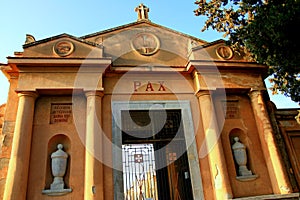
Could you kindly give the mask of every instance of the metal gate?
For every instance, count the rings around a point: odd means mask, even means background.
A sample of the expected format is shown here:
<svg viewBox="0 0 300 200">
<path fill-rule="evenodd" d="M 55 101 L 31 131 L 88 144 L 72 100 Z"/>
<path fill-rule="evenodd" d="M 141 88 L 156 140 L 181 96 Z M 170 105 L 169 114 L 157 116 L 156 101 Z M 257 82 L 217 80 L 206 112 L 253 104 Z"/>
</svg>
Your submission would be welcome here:
<svg viewBox="0 0 300 200">
<path fill-rule="evenodd" d="M 165 111 L 155 110 L 150 113 L 147 111 L 133 110 L 135 111 L 127 111 L 122 114 L 122 142 L 123 176 L 124 194 L 125 200 L 193 200 L 189 168 L 184 135 L 181 123 L 181 110 L 169 110 Z M 157 128 L 164 117 L 165 123 L 157 133 Z M 152 114 L 152 126 L 149 126 L 151 116 Z M 166 114 L 166 116 L 161 117 L 159 116 Z M 130 122 L 132 118 L 134 123 Z"/>
<path fill-rule="evenodd" d="M 152 144 L 126 144 L 122 146 L 122 152 L 123 166 L 124 194 L 125 200 L 158 200 L 157 193 L 157 188 L 156 175 L 154 153 L 154 148 Z"/>
</svg>

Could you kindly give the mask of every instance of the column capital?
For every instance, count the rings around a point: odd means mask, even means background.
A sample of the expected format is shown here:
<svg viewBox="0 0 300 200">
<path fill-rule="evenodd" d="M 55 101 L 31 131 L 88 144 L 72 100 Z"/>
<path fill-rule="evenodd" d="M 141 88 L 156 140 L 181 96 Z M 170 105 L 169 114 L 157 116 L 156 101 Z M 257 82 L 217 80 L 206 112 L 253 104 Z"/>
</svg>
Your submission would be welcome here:
<svg viewBox="0 0 300 200">
<path fill-rule="evenodd" d="M 256 102 L 258 104 L 265 104 L 264 101 L 264 96 L 263 92 L 267 90 L 265 89 L 251 89 L 248 94 L 248 97 L 249 95 L 251 101 L 254 102 Z"/>
<path fill-rule="evenodd" d="M 35 99 L 39 96 L 37 92 L 33 91 L 26 91 L 18 92 L 17 90 L 18 96 L 18 97 L 25 96 L 31 97 Z"/>
<path fill-rule="evenodd" d="M 198 98 L 200 98 L 202 96 L 208 95 L 212 95 L 213 92 L 210 90 L 199 90 L 195 92 L 195 96 Z"/>
<path fill-rule="evenodd" d="M 251 88 L 249 92 L 248 91 L 248 96 L 252 97 L 250 96 L 253 95 L 261 94 L 265 91 L 267 90 L 264 88 Z"/>
<path fill-rule="evenodd" d="M 86 97 L 95 96 L 103 97 L 104 95 L 104 91 L 94 90 L 90 91 L 85 91 L 85 95 Z"/>
</svg>

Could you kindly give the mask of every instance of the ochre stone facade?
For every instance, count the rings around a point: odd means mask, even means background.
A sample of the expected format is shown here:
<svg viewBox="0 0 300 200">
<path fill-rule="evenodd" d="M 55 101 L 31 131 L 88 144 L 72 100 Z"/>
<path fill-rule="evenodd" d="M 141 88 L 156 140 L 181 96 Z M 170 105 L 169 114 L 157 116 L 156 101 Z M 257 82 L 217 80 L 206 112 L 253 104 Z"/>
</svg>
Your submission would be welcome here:
<svg viewBox="0 0 300 200">
<path fill-rule="evenodd" d="M 148 9 L 141 4 L 136 10 L 139 18 L 136 22 L 80 37 L 64 34 L 36 41 L 33 36 L 28 35 L 23 52 L 16 52 L 1 69 L 11 83 L 7 103 L 0 107 L 1 152 L 0 161 L 0 199 L 11 200 L 52 200 L 80 199 L 90 200 L 133 199 L 195 199 L 298 199 L 300 179 L 300 127 L 295 118 L 297 110 L 278 110 L 269 100 L 264 83 L 268 67 L 247 61 L 245 55 L 235 52 L 221 40 L 210 43 L 151 22 L 148 18 Z M 155 158 L 150 166 L 158 168 L 133 175 L 125 170 L 126 157 L 125 147 L 146 148 L 145 144 L 153 147 Z M 138 166 L 146 166 L 146 158 L 153 154 L 135 153 L 130 170 L 137 170 Z M 62 151 L 68 156 L 65 169 L 50 156 L 63 147 Z M 53 171 L 63 169 L 62 175 L 56 175 Z M 232 148 L 237 143 L 240 149 Z M 126 179 L 133 176 L 136 180 Z M 145 177 L 138 179 L 139 174 Z M 151 133 L 146 137 L 142 136 Z"/>
</svg>

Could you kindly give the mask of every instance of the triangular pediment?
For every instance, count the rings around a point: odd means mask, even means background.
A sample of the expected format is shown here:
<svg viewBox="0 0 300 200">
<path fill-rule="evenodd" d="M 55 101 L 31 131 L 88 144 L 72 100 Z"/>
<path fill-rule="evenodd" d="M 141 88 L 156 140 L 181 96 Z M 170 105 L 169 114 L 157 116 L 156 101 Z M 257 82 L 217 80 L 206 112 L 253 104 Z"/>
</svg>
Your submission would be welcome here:
<svg viewBox="0 0 300 200">
<path fill-rule="evenodd" d="M 240 72 L 244 71 L 244 73 L 260 73 L 265 76 L 268 69 L 266 65 L 259 64 L 255 62 L 251 61 L 250 57 L 241 51 L 235 50 L 224 40 L 220 39 L 213 42 L 202 45 L 196 46 L 198 47 L 193 47 L 189 55 L 189 60 L 190 62 L 187 70 L 196 69 L 203 72 L 206 70 L 211 72 L 215 72 L 219 73 L 220 70 L 229 73 L 230 70 L 237 70 Z"/>
<path fill-rule="evenodd" d="M 51 58 L 49 57 L 58 58 L 84 58 L 88 57 L 97 58 L 102 57 L 103 50 L 102 46 L 92 42 L 83 40 L 71 35 L 67 34 L 61 34 L 56 36 L 37 41 L 33 41 L 29 43 L 23 45 L 24 51 L 22 55 L 24 57 Z"/>
<path fill-rule="evenodd" d="M 193 36 L 180 32 L 164 26 L 154 23 L 149 20 L 140 20 L 142 21 L 138 21 L 130 23 L 112 28 L 101 31 L 94 33 L 90 34 L 80 37 L 82 39 L 90 41 L 99 42 L 99 40 L 95 40 L 96 38 L 101 36 L 105 38 L 106 36 L 106 38 L 121 31 L 122 31 L 135 28 L 142 28 L 151 27 L 165 30 L 167 32 L 173 33 L 179 35 L 179 36 L 189 38 L 196 41 L 200 44 L 204 44 L 209 43 L 206 41 Z"/>
<path fill-rule="evenodd" d="M 213 42 L 202 45 L 192 48 L 192 50 L 190 54 L 190 59 L 193 60 L 200 60 L 221 61 L 234 61 L 243 62 L 243 61 L 247 62 L 250 60 L 245 59 L 245 56 L 243 52 L 239 52 L 235 51 L 228 45 L 227 45 L 225 40 L 220 39 Z"/>
<path fill-rule="evenodd" d="M 224 40 L 218 40 L 210 43 L 200 39 L 171 29 L 151 22 L 150 20 L 141 20 L 135 22 L 83 36 L 77 37 L 67 34 L 62 34 L 41 40 L 36 41 L 30 37 L 23 46 L 24 50 L 18 57 L 31 58 L 78 58 L 82 59 L 89 58 L 111 58 L 111 67 L 129 67 L 144 66 L 153 67 L 157 66 L 178 67 L 183 69 L 193 61 L 197 61 L 245 62 L 250 62 L 245 59 L 243 54 L 234 51 L 228 46 Z"/>
<path fill-rule="evenodd" d="M 154 23 L 148 20 L 143 20 L 99 32 L 98 32 L 81 37 L 83 39 L 104 46 L 104 57 L 111 57 L 113 60 L 113 66 L 132 66 L 149 65 L 149 63 L 153 65 L 178 66 L 185 66 L 188 62 L 188 54 L 192 47 L 207 44 L 207 42 L 197 38 L 168 28 Z"/>
</svg>

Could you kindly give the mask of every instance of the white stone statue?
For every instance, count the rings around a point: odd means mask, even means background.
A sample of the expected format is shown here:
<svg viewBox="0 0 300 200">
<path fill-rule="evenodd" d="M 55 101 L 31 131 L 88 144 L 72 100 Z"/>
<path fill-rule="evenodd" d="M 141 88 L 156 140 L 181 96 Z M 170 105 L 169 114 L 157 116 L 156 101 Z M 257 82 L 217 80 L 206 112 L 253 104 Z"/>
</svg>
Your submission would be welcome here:
<svg viewBox="0 0 300 200">
<path fill-rule="evenodd" d="M 248 176 L 252 175 L 252 171 L 248 169 L 246 165 L 247 163 L 247 158 L 246 149 L 245 145 L 240 142 L 238 137 L 234 137 L 234 139 L 235 143 L 232 146 L 234 157 L 235 160 L 239 167 L 238 171 L 238 175 L 241 176 Z"/>
<path fill-rule="evenodd" d="M 50 186 L 50 190 L 43 190 L 42 194 L 53 195 L 62 195 L 68 193 L 72 191 L 72 189 L 65 189 L 64 186 L 65 186 L 64 181 L 63 179 L 66 172 L 67 166 L 67 162 L 68 154 L 61 149 L 63 149 L 63 145 L 62 144 L 58 144 L 57 146 L 58 150 L 52 153 L 51 156 L 51 168 L 52 174 L 54 177 L 52 184 Z"/>
</svg>

